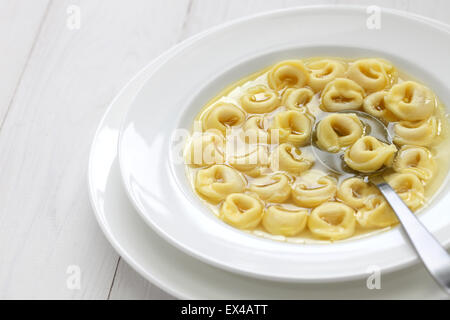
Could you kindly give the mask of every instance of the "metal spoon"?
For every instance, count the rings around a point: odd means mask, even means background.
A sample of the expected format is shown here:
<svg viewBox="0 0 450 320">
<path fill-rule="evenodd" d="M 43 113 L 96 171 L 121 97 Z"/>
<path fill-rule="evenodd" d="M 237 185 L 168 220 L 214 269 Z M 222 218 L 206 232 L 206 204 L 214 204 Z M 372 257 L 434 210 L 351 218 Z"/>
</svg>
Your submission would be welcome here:
<svg viewBox="0 0 450 320">
<path fill-rule="evenodd" d="M 431 275 L 439 285 L 443 288 L 446 293 L 450 295 L 450 256 L 436 239 L 424 226 L 412 211 L 406 205 L 390 185 L 383 180 L 380 174 L 384 169 L 381 169 L 376 172 L 364 175 L 373 177 L 375 175 L 378 180 L 375 184 L 383 195 L 397 216 L 411 243 Z M 354 173 L 356 172 L 344 164 L 342 152 L 336 153 L 327 152 L 319 148 L 316 143 L 316 124 L 312 136 L 312 142 L 313 150 L 317 158 L 327 167 L 331 170 L 338 173 Z M 363 123 L 365 127 L 365 134 L 373 136 L 383 142 L 392 143 L 392 138 L 386 126 L 378 119 L 367 113 L 359 111 L 343 111 L 343 113 L 353 113 L 357 115 Z M 358 172 L 359 176 L 364 174 Z"/>
</svg>

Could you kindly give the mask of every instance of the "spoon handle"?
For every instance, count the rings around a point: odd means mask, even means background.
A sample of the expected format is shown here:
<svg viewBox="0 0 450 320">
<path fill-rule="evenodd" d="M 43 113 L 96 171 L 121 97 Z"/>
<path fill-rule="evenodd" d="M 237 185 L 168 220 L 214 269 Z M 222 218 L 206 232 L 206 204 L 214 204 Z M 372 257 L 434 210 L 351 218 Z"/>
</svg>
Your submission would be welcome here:
<svg viewBox="0 0 450 320">
<path fill-rule="evenodd" d="M 450 256 L 432 234 L 428 231 L 414 214 L 401 199 L 389 184 L 384 182 L 377 185 L 379 189 L 396 214 L 416 251 L 424 263 L 429 272 L 438 284 L 450 295 Z"/>
</svg>

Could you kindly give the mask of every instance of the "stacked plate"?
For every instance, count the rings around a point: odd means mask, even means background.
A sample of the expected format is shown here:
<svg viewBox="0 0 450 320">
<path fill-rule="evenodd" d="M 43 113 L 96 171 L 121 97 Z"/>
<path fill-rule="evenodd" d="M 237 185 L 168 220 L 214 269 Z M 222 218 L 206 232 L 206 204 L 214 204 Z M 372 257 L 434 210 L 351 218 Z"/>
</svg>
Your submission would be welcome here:
<svg viewBox="0 0 450 320">
<path fill-rule="evenodd" d="M 367 23 L 371 13 L 360 7 L 308 7 L 278 11 L 239 20 L 202 33 L 174 47 L 147 66 L 120 92 L 108 109 L 98 129 L 92 145 L 89 168 L 89 185 L 92 205 L 101 228 L 118 253 L 140 274 L 175 297 L 197 299 L 263 299 L 354 298 L 423 298 L 425 293 L 430 298 L 446 298 L 419 263 L 400 227 L 371 237 L 328 245 L 297 245 L 263 239 L 236 230 L 221 222 L 197 201 L 186 178 L 183 164 L 176 161 L 179 144 L 172 134 L 181 128 L 188 128 L 190 122 L 202 105 L 228 84 L 277 61 L 292 57 L 329 56 L 363 57 L 376 56 L 387 58 L 402 69 L 430 84 L 445 103 L 450 106 L 450 59 L 450 27 L 425 18 L 383 9 L 379 13 L 377 24 Z M 433 202 L 420 216 L 422 222 L 445 245 L 450 245 L 450 216 L 445 208 L 450 203 L 448 182 Z M 381 276 L 381 291 L 369 284 L 374 273 Z"/>
</svg>

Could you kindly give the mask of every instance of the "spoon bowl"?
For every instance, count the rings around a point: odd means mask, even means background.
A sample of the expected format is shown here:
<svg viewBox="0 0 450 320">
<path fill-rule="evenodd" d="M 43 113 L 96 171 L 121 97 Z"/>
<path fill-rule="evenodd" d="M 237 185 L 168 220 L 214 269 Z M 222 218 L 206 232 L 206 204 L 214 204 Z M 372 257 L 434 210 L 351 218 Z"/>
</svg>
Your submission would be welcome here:
<svg viewBox="0 0 450 320">
<path fill-rule="evenodd" d="M 311 141 L 312 149 L 316 159 L 318 159 L 325 167 L 334 172 L 340 174 L 346 174 L 351 173 L 361 175 L 362 173 L 354 170 L 344 163 L 344 157 L 345 149 L 342 149 L 338 152 L 331 152 L 321 149 L 317 143 L 317 128 L 320 121 L 318 121 L 314 127 L 311 137 Z M 346 111 L 339 111 L 334 113 L 344 113 L 357 115 L 363 125 L 363 134 L 372 136 L 385 143 L 392 144 L 392 136 L 387 126 L 381 121 L 375 117 L 365 112 L 356 110 L 350 110 Z M 377 175 L 383 172 L 387 168 L 383 167 L 376 171 L 363 174 L 368 176 Z"/>
<path fill-rule="evenodd" d="M 345 164 L 344 157 L 345 149 L 335 153 L 322 150 L 317 143 L 317 126 L 320 121 L 315 125 L 311 138 L 312 149 L 317 159 L 326 167 L 330 170 L 336 173 L 341 174 L 353 173 L 370 179 L 377 187 L 383 195 L 395 213 L 402 226 L 409 240 L 413 246 L 429 272 L 434 279 L 443 289 L 446 293 L 450 295 L 450 257 L 446 251 L 436 239 L 422 224 L 390 185 L 383 180 L 381 173 L 387 168 L 384 166 L 375 172 L 363 173 L 353 170 Z M 349 113 L 356 114 L 363 124 L 363 134 L 372 136 L 384 143 L 392 144 L 392 136 L 385 124 L 373 116 L 367 113 L 360 111 L 342 111 L 336 113 Z"/>
</svg>

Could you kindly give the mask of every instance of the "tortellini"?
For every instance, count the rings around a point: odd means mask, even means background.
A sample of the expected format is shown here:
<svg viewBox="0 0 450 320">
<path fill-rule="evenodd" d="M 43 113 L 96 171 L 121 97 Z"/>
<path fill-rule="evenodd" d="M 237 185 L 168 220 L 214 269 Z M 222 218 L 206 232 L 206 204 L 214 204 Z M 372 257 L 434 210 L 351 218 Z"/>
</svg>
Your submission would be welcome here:
<svg viewBox="0 0 450 320">
<path fill-rule="evenodd" d="M 250 113 L 267 113 L 272 111 L 280 105 L 280 100 L 277 93 L 270 89 L 262 85 L 258 85 L 247 90 L 247 91 L 241 98 L 241 104 L 244 110 Z"/>
<path fill-rule="evenodd" d="M 283 174 L 276 174 L 264 177 L 256 181 L 251 183 L 249 189 L 256 194 L 263 200 L 268 201 L 266 202 L 282 203 L 287 200 L 290 196 L 291 192 L 290 179 L 287 175 Z"/>
<path fill-rule="evenodd" d="M 311 134 L 312 126 L 310 118 L 304 113 L 298 111 L 292 110 L 277 113 L 274 119 L 270 129 L 271 135 L 274 130 L 277 130 L 279 141 L 282 142 L 288 142 L 298 146 L 302 146 L 309 142 Z"/>
<path fill-rule="evenodd" d="M 270 156 L 270 166 L 273 171 L 277 171 L 282 170 L 288 172 L 292 174 L 300 174 L 310 168 L 314 164 L 314 160 L 310 157 L 304 155 L 301 150 L 297 148 L 293 145 L 288 143 L 284 143 L 275 148 L 272 152 Z"/>
<path fill-rule="evenodd" d="M 351 145 L 363 135 L 363 126 L 360 120 L 355 114 L 340 113 L 337 113 L 329 115 L 320 121 L 317 127 L 317 143 L 320 148 L 330 152 L 338 152 L 343 147 Z"/>
<path fill-rule="evenodd" d="M 363 106 L 363 110 L 368 113 L 374 116 L 387 122 L 394 121 L 398 119 L 391 111 L 386 108 L 385 102 L 385 98 L 388 92 L 386 91 L 379 91 L 373 93 L 369 95 L 364 99 Z"/>
<path fill-rule="evenodd" d="M 396 215 L 376 185 L 384 178 L 413 212 L 423 207 L 438 188 L 448 170 L 448 148 L 446 139 L 450 139 L 446 110 L 432 91 L 425 86 L 406 77 L 389 62 L 379 58 L 349 59 L 315 58 L 285 60 L 252 75 L 229 86 L 210 101 L 195 118 L 192 135 L 185 146 L 183 155 L 188 178 L 200 198 L 218 217 L 231 226 L 264 238 L 295 243 L 331 241 L 372 234 L 375 229 L 388 229 L 399 223 Z"/>
<path fill-rule="evenodd" d="M 326 85 L 321 95 L 322 99 L 322 103 L 325 111 L 333 112 L 347 110 L 355 110 L 360 109 L 363 103 L 364 99 L 364 90 L 355 82 L 349 79 L 341 78 L 337 78 Z"/>
<path fill-rule="evenodd" d="M 272 234 L 277 235 L 290 236 L 294 236 L 301 232 L 305 228 L 308 218 L 308 210 L 301 208 L 293 209 L 289 209 L 279 206 L 271 206 L 266 209 L 263 218 L 262 223 L 265 229 Z"/>
<path fill-rule="evenodd" d="M 386 107 L 396 116 L 401 120 L 414 121 L 426 119 L 432 115 L 436 106 L 435 96 L 428 88 L 414 81 L 406 81 L 393 86 L 385 98 Z"/>
<path fill-rule="evenodd" d="M 397 149 L 393 144 L 389 145 L 382 142 L 371 136 L 364 136 L 357 140 L 351 147 L 347 149 L 344 156 L 344 160 L 347 165 L 354 170 L 367 173 L 374 172 L 385 166 L 390 167 L 392 164 Z"/>
<path fill-rule="evenodd" d="M 250 144 L 261 143 L 267 143 L 269 135 L 265 127 L 266 119 L 262 116 L 252 116 L 245 122 L 243 126 L 243 130 L 242 134 L 245 142 Z"/>
<path fill-rule="evenodd" d="M 397 72 L 393 66 L 389 63 L 380 59 L 362 59 L 352 63 L 347 72 L 347 77 L 360 85 L 368 93 L 385 89 L 386 87 L 390 87 L 392 83 L 396 82 L 398 77 Z"/>
<path fill-rule="evenodd" d="M 360 226 L 367 228 L 382 228 L 390 226 L 398 223 L 397 217 L 389 205 L 384 198 L 380 195 L 375 195 L 370 197 L 365 201 L 363 206 L 359 209 L 356 215 L 356 219 Z"/>
<path fill-rule="evenodd" d="M 414 211 L 423 205 L 424 201 L 424 187 L 422 183 L 416 175 L 411 173 L 397 173 L 388 175 L 384 178 L 388 183 L 397 193 L 402 199 L 409 208 Z"/>
<path fill-rule="evenodd" d="M 399 145 L 407 145 L 428 146 L 432 145 L 438 133 L 438 122 L 435 117 L 431 117 L 427 120 L 411 121 L 403 121 L 397 122 L 394 126 L 394 142 Z"/>
<path fill-rule="evenodd" d="M 206 113 L 203 118 L 203 130 L 218 130 L 224 134 L 225 134 L 228 128 L 242 124 L 245 120 L 245 112 L 235 105 L 228 103 L 218 103 L 210 108 Z"/>
<path fill-rule="evenodd" d="M 313 91 L 307 88 L 287 88 L 283 94 L 281 104 L 289 109 L 296 110 L 303 110 L 311 101 L 314 95 Z"/>
<path fill-rule="evenodd" d="M 302 62 L 299 60 L 287 60 L 281 62 L 277 64 L 269 71 L 268 76 L 268 83 L 271 88 L 278 91 L 283 89 L 287 87 L 292 87 L 299 88 L 305 86 L 309 81 L 309 73 Z"/>
<path fill-rule="evenodd" d="M 195 166 L 204 166 L 214 164 L 220 164 L 224 163 L 225 141 L 223 136 L 212 133 L 203 133 L 203 134 L 193 137 L 190 147 L 186 151 L 186 160 L 188 164 Z"/>
<path fill-rule="evenodd" d="M 261 168 L 268 166 L 269 162 L 269 155 L 267 147 L 260 145 L 256 145 L 248 148 L 242 152 L 227 152 L 226 158 L 229 164 L 233 167 L 241 171 L 245 172 L 251 176 L 258 176 L 261 172 Z"/>
<path fill-rule="evenodd" d="M 310 76 L 309 85 L 315 92 L 322 90 L 326 84 L 335 79 L 338 78 L 344 77 L 346 69 L 345 65 L 341 62 L 336 60 L 326 59 L 322 59 L 314 61 L 308 63 L 307 66 L 311 73 Z"/>
<path fill-rule="evenodd" d="M 225 165 L 213 165 L 213 166 L 198 171 L 195 182 L 195 187 L 198 193 L 209 200 L 216 203 L 225 199 L 229 194 L 234 193 L 243 192 L 245 189 L 246 183 L 243 177 L 234 169 Z"/>
<path fill-rule="evenodd" d="M 354 234 L 356 222 L 355 213 L 354 209 L 342 203 L 336 202 L 326 202 L 313 209 L 308 219 L 308 228 L 313 234 L 321 238 L 332 240 L 336 240 L 348 238 Z"/>
<path fill-rule="evenodd" d="M 415 174 L 418 178 L 424 181 L 430 180 L 433 176 L 436 168 L 435 162 L 431 153 L 429 150 L 423 147 L 413 146 L 405 146 L 401 148 L 396 157 L 393 166 L 394 170 L 400 173 L 411 173 Z"/>
<path fill-rule="evenodd" d="M 360 178 L 356 177 L 352 177 L 345 180 L 341 183 L 337 191 L 337 197 L 346 204 L 356 209 L 363 207 L 368 198 L 379 193 L 376 187 Z"/>
<path fill-rule="evenodd" d="M 311 170 L 298 177 L 292 189 L 292 199 L 298 206 L 311 208 L 315 207 L 324 202 L 334 199 L 337 190 L 336 179 L 323 173 L 323 172 L 316 170 Z"/>
<path fill-rule="evenodd" d="M 242 229 L 252 229 L 256 227 L 260 222 L 263 216 L 263 206 L 261 202 L 257 199 L 249 195 L 241 193 L 234 193 L 227 196 L 224 202 L 221 207 L 220 212 L 220 218 L 227 223 L 237 228 Z"/>
</svg>

